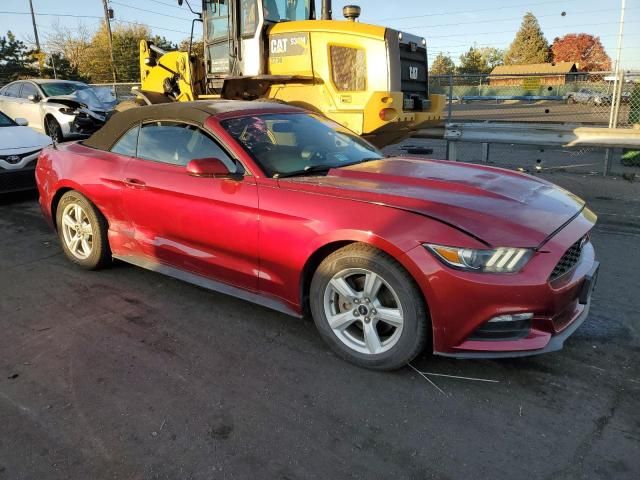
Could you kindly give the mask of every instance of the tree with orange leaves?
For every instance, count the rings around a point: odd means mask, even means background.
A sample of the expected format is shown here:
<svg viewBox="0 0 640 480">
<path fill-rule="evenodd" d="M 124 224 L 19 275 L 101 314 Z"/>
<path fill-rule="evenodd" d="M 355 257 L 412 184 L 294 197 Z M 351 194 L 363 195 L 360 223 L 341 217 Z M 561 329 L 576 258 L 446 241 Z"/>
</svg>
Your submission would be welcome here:
<svg viewBox="0 0 640 480">
<path fill-rule="evenodd" d="M 568 34 L 560 38 L 555 39 L 551 48 L 554 62 L 572 62 L 576 63 L 579 70 L 584 71 L 607 71 L 611 69 L 611 59 L 607 54 L 599 38 L 599 37 L 584 33 L 577 34 Z"/>
</svg>

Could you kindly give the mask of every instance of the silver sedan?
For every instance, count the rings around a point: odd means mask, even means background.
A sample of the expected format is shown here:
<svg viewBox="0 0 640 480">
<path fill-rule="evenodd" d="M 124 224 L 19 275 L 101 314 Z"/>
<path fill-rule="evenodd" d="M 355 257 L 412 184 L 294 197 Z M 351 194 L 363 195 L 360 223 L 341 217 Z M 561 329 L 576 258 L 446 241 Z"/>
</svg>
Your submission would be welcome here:
<svg viewBox="0 0 640 480">
<path fill-rule="evenodd" d="M 30 79 L 12 82 L 0 89 L 0 110 L 12 118 L 24 118 L 29 122 L 29 126 L 51 137 L 55 143 L 66 139 L 79 138 L 89 135 L 102 126 L 113 110 L 113 103 L 106 103 L 101 101 L 87 84 L 80 82 L 61 80 Z"/>
</svg>

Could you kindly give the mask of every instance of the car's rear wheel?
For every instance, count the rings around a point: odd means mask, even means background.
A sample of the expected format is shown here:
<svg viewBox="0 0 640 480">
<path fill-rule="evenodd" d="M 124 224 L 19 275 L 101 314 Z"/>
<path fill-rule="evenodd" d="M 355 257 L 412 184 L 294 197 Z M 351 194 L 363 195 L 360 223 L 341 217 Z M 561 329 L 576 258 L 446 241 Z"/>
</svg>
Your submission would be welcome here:
<svg viewBox="0 0 640 480">
<path fill-rule="evenodd" d="M 424 347 L 429 337 L 429 322 L 422 295 L 412 278 L 400 264 L 384 252 L 363 244 L 353 244 L 334 252 L 320 264 L 313 277 L 310 292 L 310 307 L 316 325 L 321 335 L 338 355 L 357 365 L 378 370 L 390 370 L 402 367 L 413 359 Z"/>
<path fill-rule="evenodd" d="M 63 141 L 63 135 L 62 130 L 58 122 L 52 116 L 48 116 L 45 120 L 46 134 L 51 138 L 54 143 L 58 143 Z"/>
<path fill-rule="evenodd" d="M 107 235 L 107 223 L 99 211 L 82 195 L 75 191 L 68 191 L 61 198 L 56 211 L 56 221 L 59 237 L 66 256 L 73 262 L 88 270 L 98 269 L 109 263 L 111 256 Z"/>
</svg>

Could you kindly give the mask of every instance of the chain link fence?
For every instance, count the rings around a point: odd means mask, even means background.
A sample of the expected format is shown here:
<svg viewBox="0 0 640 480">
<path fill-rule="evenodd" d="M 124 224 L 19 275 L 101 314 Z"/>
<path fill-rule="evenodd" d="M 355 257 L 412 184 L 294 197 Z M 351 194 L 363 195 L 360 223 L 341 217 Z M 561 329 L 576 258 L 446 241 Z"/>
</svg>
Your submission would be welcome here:
<svg viewBox="0 0 640 480">
<path fill-rule="evenodd" d="M 619 78 L 620 88 L 617 96 L 614 91 L 615 75 L 610 72 L 573 72 L 565 74 L 461 75 L 434 75 L 429 78 L 430 92 L 446 95 L 450 100 L 451 106 L 447 116 L 448 121 L 465 120 L 524 122 L 577 123 L 585 125 L 606 126 L 611 125 L 622 128 L 631 128 L 640 122 L 640 96 L 632 94 L 640 79 L 640 73 L 623 72 Z"/>
<path fill-rule="evenodd" d="M 471 122 L 548 123 L 598 127 L 640 128 L 640 73 L 625 72 L 620 75 L 616 86 L 614 73 L 608 72 L 587 73 L 571 72 L 566 74 L 460 75 L 430 76 L 430 92 L 444 94 L 448 99 L 447 111 L 443 114 L 446 122 Z M 489 164 L 531 172 L 548 171 L 567 171 L 628 176 L 632 178 L 640 174 L 640 152 L 620 149 L 546 147 L 538 145 L 515 145 L 456 142 L 456 160 Z M 433 150 L 428 156 L 435 158 L 449 158 L 447 141 L 412 139 L 386 149 L 391 153 L 416 150 Z"/>
</svg>

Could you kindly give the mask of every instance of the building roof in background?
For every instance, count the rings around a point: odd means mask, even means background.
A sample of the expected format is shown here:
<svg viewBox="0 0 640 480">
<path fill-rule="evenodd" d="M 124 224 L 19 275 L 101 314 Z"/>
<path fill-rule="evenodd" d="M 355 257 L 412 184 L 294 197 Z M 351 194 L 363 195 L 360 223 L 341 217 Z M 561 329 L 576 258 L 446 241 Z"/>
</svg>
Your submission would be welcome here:
<svg viewBox="0 0 640 480">
<path fill-rule="evenodd" d="M 501 65 L 494 68 L 490 74 L 491 75 L 517 75 L 540 74 L 566 74 L 578 71 L 575 63 L 571 62 L 560 62 L 556 63 L 542 63 L 534 64 L 512 65 Z"/>
</svg>

